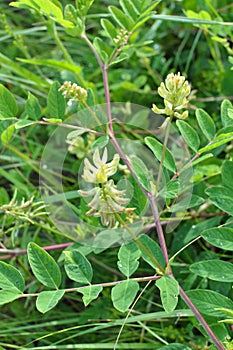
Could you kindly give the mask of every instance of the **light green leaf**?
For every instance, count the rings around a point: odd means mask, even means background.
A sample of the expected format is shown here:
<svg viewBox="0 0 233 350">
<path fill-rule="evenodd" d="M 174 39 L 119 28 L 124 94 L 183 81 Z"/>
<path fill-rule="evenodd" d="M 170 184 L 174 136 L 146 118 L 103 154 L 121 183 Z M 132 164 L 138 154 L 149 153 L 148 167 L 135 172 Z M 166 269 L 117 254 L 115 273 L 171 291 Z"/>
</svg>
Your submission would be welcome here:
<svg viewBox="0 0 233 350">
<path fill-rule="evenodd" d="M 136 21 L 136 20 L 139 16 L 140 13 L 139 12 L 135 6 L 133 1 L 131 0 L 120 0 L 119 2 L 125 14 L 127 14 L 132 21 Z"/>
<path fill-rule="evenodd" d="M 81 128 L 77 130 L 75 130 L 71 132 L 67 135 L 67 140 L 71 140 L 85 133 L 86 131 L 87 133 L 87 129 L 79 127 Z"/>
<path fill-rule="evenodd" d="M 232 205 L 233 191 L 225 187 L 219 186 L 214 186 L 210 188 L 209 188 L 205 191 L 209 196 L 212 203 L 217 207 L 223 211 L 233 216 L 233 207 Z"/>
<path fill-rule="evenodd" d="M 48 94 L 48 98 L 47 103 L 49 115 L 53 118 L 57 119 L 61 119 L 63 118 L 65 113 L 66 103 L 64 98 L 61 92 L 59 91 L 58 90 L 60 86 L 61 85 L 57 82 L 54 82 L 51 86 Z"/>
<path fill-rule="evenodd" d="M 230 263 L 225 261 L 214 259 L 210 260 L 200 261 L 191 265 L 190 268 L 191 271 L 199 276 L 206 278 L 208 278 L 215 281 L 224 282 L 233 282 L 233 264 Z"/>
<path fill-rule="evenodd" d="M 39 312 L 40 311 L 41 313 L 45 313 L 47 312 L 56 306 L 59 301 L 63 296 L 65 292 L 64 290 L 58 290 L 54 291 L 43 291 L 40 293 L 39 294 L 36 301 L 36 306 Z"/>
<path fill-rule="evenodd" d="M 61 61 L 50 59 L 28 59 L 24 59 L 20 58 L 19 61 L 24 62 L 35 65 L 42 65 L 44 66 L 57 68 L 61 70 L 66 70 L 75 73 L 80 73 L 82 69 L 81 70 L 81 66 L 77 65 L 75 65 L 66 61 Z"/>
<path fill-rule="evenodd" d="M 231 102 L 230 101 L 225 99 L 225 100 L 222 101 L 221 106 L 221 120 L 224 127 L 231 126 L 233 125 L 233 121 L 229 114 L 229 110 L 232 110 L 233 107 Z"/>
<path fill-rule="evenodd" d="M 114 307 L 118 310 L 122 312 L 123 312 L 127 311 L 130 306 L 133 302 L 139 289 L 139 284 L 135 281 L 131 280 L 127 280 L 123 282 L 118 284 L 112 288 L 111 295 Z"/>
<path fill-rule="evenodd" d="M 206 241 L 214 246 L 218 247 L 225 250 L 232 251 L 233 251 L 233 229 L 224 227 L 220 227 L 222 228 L 211 228 L 206 230 L 202 232 L 202 236 Z"/>
<path fill-rule="evenodd" d="M 233 162 L 231 161 L 226 160 L 223 164 L 222 169 L 222 182 L 224 186 L 229 187 L 232 191 L 233 189 L 233 183 L 232 179 L 233 173 Z"/>
<path fill-rule="evenodd" d="M 137 269 L 139 265 L 139 261 L 137 260 L 141 257 L 141 252 L 134 241 L 129 243 L 121 246 L 121 247 L 118 253 L 118 258 L 119 260 L 117 264 L 119 269 L 124 275 L 128 277 L 132 275 Z"/>
<path fill-rule="evenodd" d="M 92 267 L 90 263 L 87 258 L 78 251 L 76 250 L 72 250 L 74 251 L 64 251 L 65 257 L 65 269 L 68 276 L 71 279 L 82 284 L 90 284 L 91 281 L 93 276 L 93 272 Z"/>
<path fill-rule="evenodd" d="M 162 196 L 164 198 L 175 198 L 178 194 L 179 188 L 180 186 L 178 178 L 173 180 L 169 181 L 166 184 L 164 189 L 160 192 L 160 196 Z"/>
<path fill-rule="evenodd" d="M 201 313 L 212 316 L 221 317 L 225 315 L 220 311 L 216 309 L 220 308 L 226 308 L 233 309 L 233 304 L 232 300 L 226 297 L 221 294 L 214 291 L 208 290 L 191 290 L 186 292 L 189 297 L 194 304 Z"/>
<path fill-rule="evenodd" d="M 151 174 L 144 163 L 141 159 L 134 155 L 133 155 L 130 160 L 139 181 L 142 186 L 149 192 L 151 191 L 150 186 L 150 181 L 152 181 L 152 176 Z"/>
<path fill-rule="evenodd" d="M 114 19 L 120 26 L 120 27 L 129 31 L 131 30 L 134 24 L 134 22 L 125 14 L 119 9 L 117 7 L 113 6 L 109 6 L 108 8 Z"/>
<path fill-rule="evenodd" d="M 34 95 L 29 92 L 28 94 L 28 98 L 25 105 L 25 112 L 28 117 L 34 119 L 34 120 L 38 120 L 40 118 L 41 114 L 41 110 L 40 105 L 38 100 Z"/>
<path fill-rule="evenodd" d="M 5 146 L 5 145 L 9 144 L 9 143 L 11 140 L 14 133 L 15 128 L 15 124 L 12 124 L 10 125 L 2 132 L 1 137 L 2 144 Z"/>
<path fill-rule="evenodd" d="M 43 118 L 44 121 L 52 123 L 56 123 L 57 124 L 62 123 L 62 119 L 54 118 Z"/>
<path fill-rule="evenodd" d="M 156 139 L 152 137 L 146 137 L 145 140 L 145 144 L 151 149 L 155 156 L 159 161 L 161 161 L 163 152 L 163 145 Z M 175 173 L 176 172 L 176 168 L 175 161 L 171 153 L 167 148 L 165 152 L 165 156 L 163 162 L 163 166 L 171 171 Z"/>
<path fill-rule="evenodd" d="M 61 273 L 59 267 L 53 258 L 42 248 L 33 242 L 30 242 L 28 246 L 28 257 L 30 265 L 34 275 L 38 280 L 40 282 L 44 285 L 50 288 L 58 289 L 61 282 Z"/>
<path fill-rule="evenodd" d="M 213 139 L 215 134 L 216 128 L 215 130 L 215 125 L 212 119 L 207 112 L 206 112 L 202 109 L 197 109 L 195 115 L 196 113 L 196 117 L 201 130 L 209 141 Z"/>
<path fill-rule="evenodd" d="M 211 143 L 204 147 L 198 150 L 198 154 L 199 152 L 200 154 L 214 149 L 233 140 L 233 133 L 229 133 L 225 134 L 221 134 L 216 137 Z"/>
<path fill-rule="evenodd" d="M 166 312 L 171 312 L 175 309 L 178 302 L 179 289 L 179 285 L 177 281 L 169 276 L 162 276 L 161 278 L 157 280 L 155 284 L 159 288 L 162 304 Z"/>
<path fill-rule="evenodd" d="M 173 343 L 165 346 L 160 347 L 158 350 L 192 350 L 191 348 L 185 345 L 177 343 Z"/>
<path fill-rule="evenodd" d="M 101 18 L 101 24 L 107 35 L 112 39 L 116 38 L 117 34 L 118 34 L 116 29 L 114 25 L 107 19 L 103 18 L 102 20 Z"/>
<path fill-rule="evenodd" d="M 23 294 L 21 293 L 17 293 L 16 291 L 8 290 L 0 290 L 0 305 L 3 305 L 11 302 L 19 298 Z"/>
<path fill-rule="evenodd" d="M 21 120 L 19 120 L 15 125 L 15 129 L 19 129 L 32 125 L 37 123 L 36 121 L 25 119 Z"/>
<path fill-rule="evenodd" d="M 16 117 L 18 111 L 18 107 L 14 97 L 13 96 L 10 91 L 1 84 L 0 85 L 0 116 L 4 118 L 10 117 L 11 118 Z"/>
<path fill-rule="evenodd" d="M 93 286 L 91 285 L 84 288 L 78 288 L 77 291 L 78 292 L 84 295 L 82 299 L 84 303 L 85 307 L 86 306 L 98 297 L 101 292 L 102 292 L 103 288 L 102 286 Z"/>
<path fill-rule="evenodd" d="M 12 293 L 19 294 L 23 293 L 25 285 L 24 279 L 23 278 L 20 272 L 14 267 L 4 262 L 0 262 L 0 287 L 4 290 L 12 291 Z"/>
<path fill-rule="evenodd" d="M 145 234 L 141 234 L 138 240 L 140 244 L 138 244 L 140 251 L 141 249 L 141 254 L 144 260 L 151 266 L 156 269 L 157 267 L 155 260 L 159 262 L 159 263 L 163 268 L 165 265 L 165 261 L 160 247 L 155 241 Z"/>
<path fill-rule="evenodd" d="M 107 145 L 109 141 L 109 136 L 107 135 L 103 135 L 105 136 L 102 136 L 97 139 L 92 143 L 91 148 L 93 150 L 95 150 L 97 148 L 101 149 Z"/>
<path fill-rule="evenodd" d="M 182 120 L 177 120 L 176 123 L 179 130 L 184 139 L 187 143 L 190 148 L 196 153 L 200 145 L 200 140 L 198 135 L 196 131 L 186 122 Z"/>
</svg>

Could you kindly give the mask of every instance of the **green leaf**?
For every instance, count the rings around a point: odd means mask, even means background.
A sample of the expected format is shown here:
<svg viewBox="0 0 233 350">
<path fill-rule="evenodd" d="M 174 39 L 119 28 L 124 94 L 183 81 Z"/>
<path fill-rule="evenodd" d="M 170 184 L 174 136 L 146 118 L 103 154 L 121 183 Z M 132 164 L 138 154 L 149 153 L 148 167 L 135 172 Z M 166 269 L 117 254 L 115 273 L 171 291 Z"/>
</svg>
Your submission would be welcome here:
<svg viewBox="0 0 233 350">
<path fill-rule="evenodd" d="M 112 39 L 116 38 L 117 34 L 118 34 L 116 29 L 114 25 L 107 19 L 101 19 L 101 24 L 107 35 Z"/>
<path fill-rule="evenodd" d="M 206 230 L 202 232 L 202 236 L 206 241 L 214 246 L 230 251 L 233 251 L 233 229 L 224 227 L 220 228 L 211 228 Z"/>
<path fill-rule="evenodd" d="M 207 112 L 206 112 L 202 109 L 197 109 L 195 115 L 196 113 L 196 117 L 201 130 L 209 141 L 213 139 L 215 134 L 215 125 L 212 119 Z"/>
<path fill-rule="evenodd" d="M 131 0 L 120 0 L 119 2 L 125 14 L 127 14 L 132 21 L 136 21 L 136 20 L 139 16 L 140 13 L 139 12 L 135 6 L 133 1 Z"/>
<path fill-rule="evenodd" d="M 15 129 L 20 129 L 26 127 L 30 125 L 36 124 L 37 123 L 36 121 L 24 119 L 25 120 L 19 120 L 15 125 Z"/>
<path fill-rule="evenodd" d="M 44 121 L 52 123 L 56 123 L 57 124 L 62 123 L 62 119 L 52 118 L 43 118 Z"/>
<path fill-rule="evenodd" d="M 41 114 L 41 110 L 40 105 L 38 100 L 34 95 L 29 92 L 28 94 L 28 98 L 25 105 L 25 112 L 28 117 L 34 119 L 34 120 L 38 120 L 40 118 Z"/>
<path fill-rule="evenodd" d="M 103 135 L 105 136 L 102 136 L 95 140 L 91 145 L 91 149 L 94 150 L 97 148 L 101 149 L 107 145 L 109 141 L 109 136 L 107 135 Z"/>
<path fill-rule="evenodd" d="M 198 154 L 199 152 L 200 154 L 214 149 L 233 140 L 233 133 L 229 133 L 225 134 L 221 134 L 216 137 L 211 143 L 204 147 L 198 150 Z"/>
<path fill-rule="evenodd" d="M 94 1 L 95 0 L 88 0 L 82 1 L 84 0 L 76 0 L 75 3 L 76 3 L 76 7 L 80 17 L 86 16 L 87 13 L 89 9 Z"/>
<path fill-rule="evenodd" d="M 210 260 L 200 261 L 191 265 L 190 268 L 191 271 L 199 276 L 206 278 L 208 278 L 215 281 L 224 282 L 233 282 L 233 264 L 230 263 L 225 261 L 214 259 Z"/>
<path fill-rule="evenodd" d="M 168 181 L 165 186 L 165 187 L 160 193 L 160 195 L 164 198 L 174 198 L 178 195 L 179 187 L 180 189 L 180 184 L 178 179 L 173 179 L 175 180 Z"/>
<path fill-rule="evenodd" d="M 121 246 L 121 247 L 118 253 L 118 258 L 119 260 L 117 264 L 119 269 L 125 276 L 130 277 L 137 269 L 139 265 L 139 261 L 137 260 L 141 257 L 141 252 L 138 248 L 135 242 L 131 242 L 129 243 Z"/>
<path fill-rule="evenodd" d="M 151 266 L 156 269 L 157 267 L 155 260 L 159 262 L 159 263 L 163 268 L 165 265 L 165 261 L 160 247 L 155 241 L 145 234 L 141 234 L 138 240 L 140 244 L 138 245 L 141 252 L 142 258 Z"/>
<path fill-rule="evenodd" d="M 87 258 L 78 251 L 76 250 L 72 250 L 74 251 L 64 251 L 65 257 L 65 269 L 67 274 L 70 279 L 80 283 L 83 284 L 90 284 L 93 276 L 93 272 L 92 267 L 90 263 Z"/>
<path fill-rule="evenodd" d="M 65 113 L 66 103 L 64 98 L 61 92 L 59 91 L 58 90 L 60 86 L 61 85 L 57 82 L 54 82 L 51 86 L 48 94 L 48 98 L 47 103 L 49 115 L 53 118 L 57 119 L 61 119 L 63 118 Z"/>
<path fill-rule="evenodd" d="M 95 48 L 102 60 L 102 61 L 107 62 L 109 57 L 111 53 L 111 49 L 109 45 L 100 38 L 99 37 L 95 37 L 93 44 Z"/>
<path fill-rule="evenodd" d="M 178 302 L 179 289 L 179 285 L 177 281 L 169 276 L 162 276 L 161 278 L 157 280 L 155 284 L 159 289 L 163 307 L 165 311 L 169 313 L 173 311 L 175 309 Z"/>
<path fill-rule="evenodd" d="M 185 345 L 177 343 L 173 343 L 165 346 L 160 347 L 158 350 L 191 350 L 191 348 Z"/>
<path fill-rule="evenodd" d="M 151 191 L 150 186 L 150 181 L 152 181 L 152 177 L 151 174 L 148 169 L 144 163 L 141 159 L 134 155 L 133 155 L 130 160 L 139 181 L 142 186 L 149 192 Z"/>
<path fill-rule="evenodd" d="M 39 312 L 40 311 L 41 313 L 45 313 L 47 312 L 56 306 L 59 301 L 63 296 L 65 292 L 64 290 L 58 290 L 54 291 L 43 291 L 40 293 L 39 294 L 36 301 L 36 306 Z"/>
<path fill-rule="evenodd" d="M 221 317 L 224 315 L 221 311 L 215 309 L 220 308 L 227 308 L 231 309 L 233 308 L 233 304 L 232 300 L 226 297 L 221 294 L 214 291 L 208 290 L 191 290 L 186 292 L 189 297 L 194 304 L 201 313 L 212 316 Z"/>
<path fill-rule="evenodd" d="M 221 117 L 222 123 L 224 127 L 231 126 L 233 125 L 233 121 L 231 117 L 229 115 L 229 110 L 232 110 L 233 107 L 231 102 L 230 101 L 225 99 L 225 100 L 222 101 L 221 106 Z"/>
<path fill-rule="evenodd" d="M 42 65 L 44 66 L 57 68 L 60 70 L 65 70 L 69 71 L 73 73 L 80 73 L 82 69 L 81 70 L 81 66 L 70 63 L 66 61 L 61 61 L 50 59 L 25 59 L 19 58 L 18 60 L 21 62 L 23 62 L 35 65 Z M 70 29 L 73 30 L 75 29 Z"/>
<path fill-rule="evenodd" d="M 229 187 L 232 191 L 233 189 L 233 183 L 232 179 L 233 171 L 233 162 L 231 161 L 226 160 L 223 164 L 222 169 L 222 182 L 224 186 Z"/>
<path fill-rule="evenodd" d="M 12 293 L 19 294 L 23 293 L 25 287 L 25 283 L 23 278 L 20 272 L 14 267 L 4 262 L 0 262 L 0 287 L 4 290 L 12 291 Z"/>
<path fill-rule="evenodd" d="M 11 302 L 21 297 L 22 293 L 17 293 L 16 291 L 8 290 L 0 290 L 0 305 L 3 305 Z"/>
<path fill-rule="evenodd" d="M 205 191 L 209 196 L 212 203 L 217 207 L 223 211 L 233 216 L 233 207 L 232 205 L 233 191 L 230 191 L 228 188 L 220 186 L 216 186 L 209 188 Z"/>
<path fill-rule="evenodd" d="M 214 218 L 207 219 L 196 224 L 197 225 L 192 225 L 191 227 L 184 238 L 184 244 L 186 244 L 195 238 L 199 236 L 200 236 L 203 231 L 208 229 L 214 227 L 219 224 L 220 220 L 220 218 L 218 217 L 212 217 Z"/>
<path fill-rule="evenodd" d="M 117 7 L 113 6 L 109 6 L 108 8 L 114 19 L 120 26 L 120 27 L 129 31 L 131 30 L 134 24 L 134 22 L 125 14 L 119 9 Z"/>
<path fill-rule="evenodd" d="M 10 125 L 3 131 L 1 135 L 1 139 L 2 143 L 4 146 L 10 143 L 11 140 L 14 133 L 15 128 L 15 124 L 12 124 Z"/>
<path fill-rule="evenodd" d="M 127 280 L 123 282 L 118 284 L 112 288 L 111 295 L 114 307 L 118 310 L 122 312 L 123 312 L 127 311 L 130 306 L 133 302 L 139 289 L 139 284 L 135 281 L 131 280 Z"/>
<path fill-rule="evenodd" d="M 67 140 L 72 140 L 72 139 L 77 137 L 85 133 L 86 131 L 87 133 L 87 129 L 79 127 L 81 128 L 77 130 L 75 130 L 71 132 L 67 135 Z"/>
<path fill-rule="evenodd" d="M 18 107 L 14 97 L 13 96 L 7 88 L 5 88 L 1 83 L 0 85 L 0 116 L 4 118 L 10 117 L 11 118 L 16 117 L 16 116 L 18 112 Z"/>
<path fill-rule="evenodd" d="M 28 245 L 28 257 L 30 265 L 34 275 L 38 280 L 40 282 L 44 285 L 50 288 L 58 289 L 61 282 L 61 273 L 59 267 L 55 261 L 44 249 L 40 247 L 34 242 L 30 242 Z"/>
<path fill-rule="evenodd" d="M 186 122 L 182 120 L 177 120 L 176 123 L 179 130 L 184 139 L 187 143 L 190 148 L 196 153 L 200 145 L 200 140 L 198 135 L 196 131 Z"/>
<path fill-rule="evenodd" d="M 102 292 L 103 288 L 102 286 L 93 286 L 91 285 L 84 288 L 78 288 L 77 291 L 78 292 L 84 295 L 82 299 L 84 303 L 85 307 L 86 306 L 98 297 L 101 292 Z"/>
<path fill-rule="evenodd" d="M 146 137 L 145 140 L 145 144 L 151 149 L 155 156 L 159 161 L 161 161 L 163 152 L 163 145 L 156 139 L 152 137 Z M 176 172 L 176 168 L 175 161 L 170 151 L 166 147 L 165 156 L 163 162 L 163 166 L 169 170 L 175 173 Z"/>
</svg>

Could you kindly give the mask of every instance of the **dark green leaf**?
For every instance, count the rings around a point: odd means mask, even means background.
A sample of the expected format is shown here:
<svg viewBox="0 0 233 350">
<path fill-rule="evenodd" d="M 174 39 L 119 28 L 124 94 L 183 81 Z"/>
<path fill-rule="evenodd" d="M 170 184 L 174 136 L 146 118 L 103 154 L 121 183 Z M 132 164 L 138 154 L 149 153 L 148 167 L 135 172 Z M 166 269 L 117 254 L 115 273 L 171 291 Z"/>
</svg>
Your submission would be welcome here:
<svg viewBox="0 0 233 350">
<path fill-rule="evenodd" d="M 233 282 L 233 266 L 232 264 L 228 262 L 215 259 L 210 260 L 200 261 L 195 263 L 190 266 L 190 270 L 194 273 L 201 277 L 208 278 L 215 281 L 224 282 Z"/>
<path fill-rule="evenodd" d="M 93 286 L 91 285 L 84 288 L 78 288 L 77 291 L 78 292 L 84 295 L 82 299 L 84 303 L 84 304 L 86 307 L 89 303 L 97 298 L 101 292 L 102 292 L 103 288 L 102 286 Z"/>
<path fill-rule="evenodd" d="M 202 231 L 202 236 L 206 241 L 214 246 L 221 248 L 226 250 L 233 251 L 233 229 L 224 227 L 220 227 L 222 228 L 212 228 L 208 229 L 203 232 Z"/>
<path fill-rule="evenodd" d="M 214 218 L 207 219 L 196 224 L 192 225 L 193 226 L 189 229 L 187 234 L 185 238 L 184 239 L 184 243 L 186 244 L 192 240 L 200 235 L 203 231 L 208 229 L 214 227 L 219 224 L 220 220 L 220 218 L 218 217 L 212 217 Z"/>
<path fill-rule="evenodd" d="M 165 265 L 165 262 L 161 249 L 157 243 L 155 241 L 145 234 L 141 234 L 139 238 L 139 242 L 140 244 L 138 245 L 142 255 L 143 259 L 154 268 L 156 269 L 157 267 L 156 262 L 157 260 L 162 267 L 166 266 Z"/>
<path fill-rule="evenodd" d="M 111 295 L 114 307 L 118 310 L 122 312 L 126 312 L 134 300 L 139 289 L 139 284 L 135 281 L 131 280 L 127 280 L 123 282 L 118 284 L 112 288 Z"/>
<path fill-rule="evenodd" d="M 151 149 L 155 156 L 159 161 L 161 161 L 163 153 L 163 145 L 156 139 L 152 137 L 146 137 L 145 140 L 146 145 Z M 166 148 L 165 154 L 163 162 L 163 166 L 175 173 L 176 171 L 176 167 L 174 159 L 170 151 Z"/>
<path fill-rule="evenodd" d="M 152 177 L 151 174 L 144 163 L 141 159 L 134 155 L 131 158 L 131 162 L 138 179 L 141 185 L 149 192 L 151 191 L 150 186 L 150 181 L 152 181 Z"/>
<path fill-rule="evenodd" d="M 40 282 L 47 287 L 55 289 L 59 288 L 61 281 L 61 273 L 59 267 L 53 258 L 42 248 L 33 242 L 28 244 L 28 257 L 30 265 L 34 275 L 38 280 Z"/>
<path fill-rule="evenodd" d="M 186 345 L 181 344 L 177 343 L 173 343 L 165 346 L 160 347 L 158 350 L 191 350 L 191 348 Z"/>
<path fill-rule="evenodd" d="M 118 253 L 118 258 L 119 260 L 117 264 L 119 269 L 125 276 L 130 277 L 137 269 L 139 265 L 139 261 L 137 260 L 141 257 L 141 252 L 134 241 L 129 243 L 121 246 L 121 247 Z"/>
<path fill-rule="evenodd" d="M 209 141 L 213 139 L 215 134 L 215 125 L 212 119 L 207 112 L 206 112 L 202 109 L 197 109 L 196 112 L 196 117 L 201 130 Z"/>
<path fill-rule="evenodd" d="M 23 278 L 20 272 L 14 267 L 4 262 L 0 262 L 0 288 L 4 289 L 5 290 L 12 291 L 12 293 L 18 294 L 23 293 L 25 285 L 24 279 Z"/>
<path fill-rule="evenodd" d="M 45 313 L 47 312 L 56 306 L 59 301 L 63 296 L 65 292 L 64 290 L 58 290 L 54 291 L 44 291 L 40 293 L 39 294 L 36 301 L 36 306 L 39 312 L 40 311 L 41 313 Z"/>
<path fill-rule="evenodd" d="M 219 186 L 215 186 L 206 190 L 206 192 L 209 196 L 212 203 L 217 207 L 223 211 L 233 216 L 233 191 L 225 187 Z"/>
<path fill-rule="evenodd" d="M 28 96 L 28 98 L 25 105 L 25 110 L 26 116 L 32 119 L 37 120 L 39 119 L 41 115 L 41 111 L 39 102 L 37 98 L 32 94 L 29 91 Z"/>
<path fill-rule="evenodd" d="M 194 304 L 201 313 L 212 316 L 221 317 L 224 315 L 221 311 L 215 310 L 218 308 L 227 308 L 232 309 L 233 307 L 233 302 L 228 298 L 214 291 L 208 290 L 191 290 L 187 292 L 186 292 L 189 297 Z"/>
<path fill-rule="evenodd" d="M 93 276 L 93 272 L 92 267 L 90 263 L 87 258 L 78 251 L 76 250 L 72 250 L 74 251 L 64 251 L 65 257 L 65 269 L 68 276 L 71 279 L 82 284 L 90 284 L 91 281 Z"/>
<path fill-rule="evenodd" d="M 222 182 L 224 186 L 229 187 L 232 191 L 233 189 L 233 162 L 228 160 L 224 162 L 222 168 Z"/>
<path fill-rule="evenodd" d="M 166 312 L 171 312 L 175 309 L 178 302 L 179 289 L 179 285 L 177 281 L 169 276 L 162 276 L 161 278 L 156 281 L 156 286 L 159 287 L 162 304 Z"/>
<path fill-rule="evenodd" d="M 233 121 L 231 117 L 229 115 L 229 110 L 232 110 L 233 107 L 231 101 L 224 99 L 221 105 L 221 118 L 223 126 L 225 127 L 233 125 Z"/>
<path fill-rule="evenodd" d="M 0 85 L 0 116 L 4 118 L 11 117 L 16 117 L 18 111 L 18 107 L 14 97 L 13 96 L 7 88 L 5 88 L 1 83 Z"/>
<path fill-rule="evenodd" d="M 184 139 L 187 143 L 190 148 L 196 153 L 200 145 L 200 140 L 198 135 L 196 131 L 186 122 L 182 120 L 177 120 L 176 123 L 180 132 Z"/>
<path fill-rule="evenodd" d="M 65 113 L 66 103 L 64 98 L 61 92 L 59 91 L 58 90 L 60 86 L 61 85 L 57 82 L 54 82 L 51 86 L 48 95 L 48 97 L 47 101 L 48 111 L 51 118 L 59 119 L 63 119 Z"/>
</svg>

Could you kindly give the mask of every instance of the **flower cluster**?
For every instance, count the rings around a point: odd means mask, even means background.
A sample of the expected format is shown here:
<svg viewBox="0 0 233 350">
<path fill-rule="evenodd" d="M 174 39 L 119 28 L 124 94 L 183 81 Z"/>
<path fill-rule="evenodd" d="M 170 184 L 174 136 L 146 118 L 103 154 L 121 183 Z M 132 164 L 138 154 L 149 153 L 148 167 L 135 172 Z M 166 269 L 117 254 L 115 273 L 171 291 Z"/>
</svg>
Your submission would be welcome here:
<svg viewBox="0 0 233 350">
<path fill-rule="evenodd" d="M 62 94 L 64 97 L 69 99 L 69 104 L 72 104 L 72 102 L 81 102 L 86 101 L 87 97 L 87 90 L 79 86 L 75 83 L 72 84 L 71 81 L 65 81 L 63 85 L 59 88 L 59 91 L 62 91 Z"/>
<path fill-rule="evenodd" d="M 129 35 L 128 31 L 124 30 L 126 29 L 121 29 L 117 36 L 113 39 L 114 43 L 118 46 L 122 46 L 127 44 Z"/>
<path fill-rule="evenodd" d="M 95 217 L 100 217 L 103 226 L 114 226 L 116 219 L 115 213 L 123 213 L 130 214 L 135 208 L 126 208 L 122 205 L 126 205 L 129 201 L 129 199 L 125 197 L 125 190 L 118 190 L 112 179 L 107 178 L 115 174 L 119 165 L 119 155 L 115 154 L 111 162 L 107 163 L 107 149 L 105 148 L 101 159 L 98 148 L 95 151 L 93 157 L 93 165 L 86 157 L 84 161 L 84 172 L 82 176 L 85 181 L 96 185 L 96 186 L 87 191 L 79 190 L 79 194 L 84 197 L 92 197 L 92 198 L 88 205 L 91 209 L 85 214 L 88 216 L 92 215 Z"/>
<path fill-rule="evenodd" d="M 184 76 L 180 75 L 180 73 L 176 74 L 171 73 L 166 77 L 165 83 L 161 83 L 158 89 L 158 94 L 164 98 L 164 102 L 165 108 L 160 110 L 154 103 L 152 109 L 155 113 L 160 114 L 165 114 L 169 116 L 174 116 L 180 119 L 185 119 L 189 115 L 187 110 L 182 113 L 177 112 L 183 109 L 186 109 L 189 101 L 188 96 L 190 95 L 191 89 L 190 85 Z"/>
</svg>

